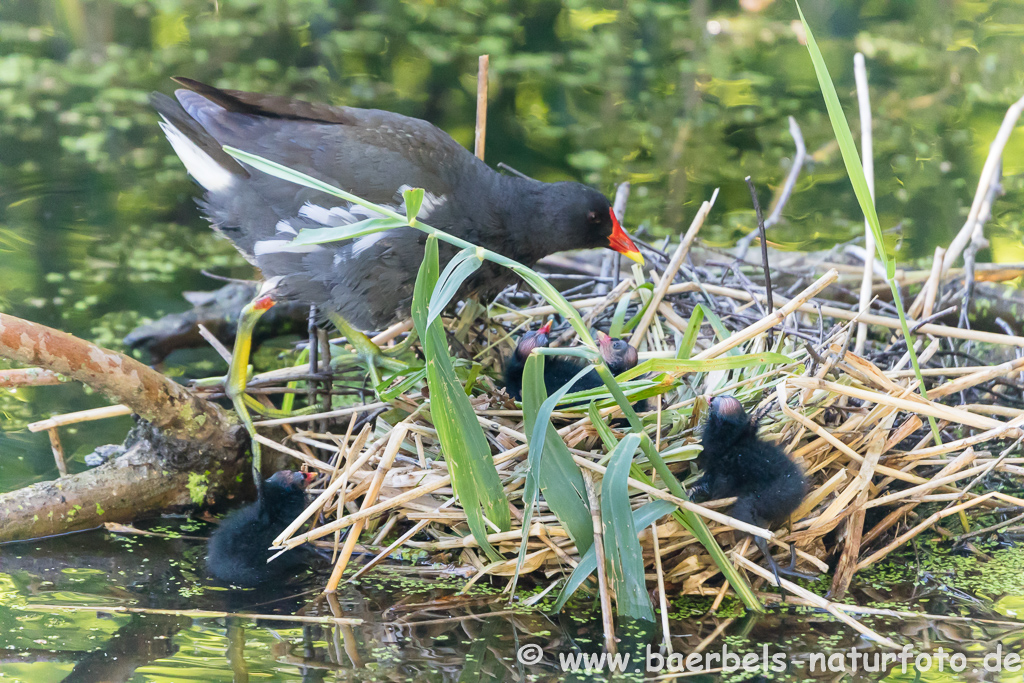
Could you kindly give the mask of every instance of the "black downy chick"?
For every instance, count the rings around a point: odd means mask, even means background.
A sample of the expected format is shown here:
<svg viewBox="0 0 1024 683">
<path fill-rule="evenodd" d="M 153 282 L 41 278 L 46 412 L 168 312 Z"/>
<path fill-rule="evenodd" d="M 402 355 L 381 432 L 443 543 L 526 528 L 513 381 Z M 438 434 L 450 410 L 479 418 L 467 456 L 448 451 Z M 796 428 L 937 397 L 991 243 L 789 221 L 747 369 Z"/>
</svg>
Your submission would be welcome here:
<svg viewBox="0 0 1024 683">
<path fill-rule="evenodd" d="M 746 413 L 738 400 L 729 395 L 712 399 L 702 438 L 703 450 L 696 460 L 704 473 L 691 489 L 691 497 L 695 502 L 736 496 L 737 500 L 729 513 L 736 519 L 765 528 L 783 523 L 799 505 L 807 492 L 808 482 L 800 468 L 777 446 L 760 439 L 757 434 L 757 425 Z M 777 581 L 781 573 L 790 577 L 812 579 L 816 577 L 794 570 L 796 556 L 791 546 L 792 559 L 788 568 L 779 567 L 770 553 L 765 538 L 754 537 L 755 543 L 766 559 Z"/>
<path fill-rule="evenodd" d="M 523 373 L 526 361 L 533 349 L 548 346 L 551 320 L 536 331 L 528 332 L 521 337 L 514 351 L 507 360 L 504 369 L 504 379 L 507 393 L 515 400 L 521 400 Z M 638 351 L 624 340 L 613 338 L 603 332 L 597 331 L 598 347 L 604 361 L 613 375 L 618 375 L 636 366 L 638 359 Z M 579 358 L 554 355 L 546 357 L 544 370 L 545 386 L 549 396 L 570 381 L 587 363 Z M 591 371 L 582 376 L 572 387 L 571 392 L 585 391 L 603 386 L 603 382 L 597 372 Z M 640 412 L 646 411 L 647 400 L 634 404 L 634 409 Z"/>
<path fill-rule="evenodd" d="M 271 553 L 269 548 L 273 541 L 306 507 L 305 488 L 316 474 L 282 470 L 265 480 L 257 501 L 235 511 L 226 517 L 209 540 L 207 566 L 211 574 L 225 582 L 244 587 L 254 587 L 276 579 L 282 579 L 305 562 L 301 554 L 294 551 L 287 552 L 268 564 Z"/>
</svg>

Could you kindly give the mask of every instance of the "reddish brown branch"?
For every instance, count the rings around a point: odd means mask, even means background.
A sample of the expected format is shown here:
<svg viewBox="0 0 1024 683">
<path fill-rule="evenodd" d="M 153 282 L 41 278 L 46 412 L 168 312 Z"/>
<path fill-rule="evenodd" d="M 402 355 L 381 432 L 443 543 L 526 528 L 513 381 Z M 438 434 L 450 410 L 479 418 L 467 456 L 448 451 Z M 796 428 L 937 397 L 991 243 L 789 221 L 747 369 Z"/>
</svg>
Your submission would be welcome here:
<svg viewBox="0 0 1024 683">
<path fill-rule="evenodd" d="M 23 364 L 34 366 L 77 380 L 105 394 L 114 401 L 128 406 L 136 413 L 159 428 L 168 436 L 199 441 L 222 438 L 232 424 L 227 414 L 217 406 L 203 399 L 143 364 L 122 354 L 107 350 L 63 332 L 9 315 L 0 314 L 0 355 Z"/>
</svg>

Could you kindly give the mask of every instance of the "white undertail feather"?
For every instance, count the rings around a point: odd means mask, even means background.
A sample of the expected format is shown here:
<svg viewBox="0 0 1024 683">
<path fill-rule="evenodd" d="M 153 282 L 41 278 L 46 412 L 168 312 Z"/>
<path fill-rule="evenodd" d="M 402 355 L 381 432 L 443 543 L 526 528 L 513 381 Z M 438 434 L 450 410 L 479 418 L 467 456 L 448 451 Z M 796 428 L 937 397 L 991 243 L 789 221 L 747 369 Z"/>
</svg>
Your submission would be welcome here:
<svg viewBox="0 0 1024 683">
<path fill-rule="evenodd" d="M 291 241 L 280 239 L 257 241 L 254 245 L 254 255 L 257 257 L 269 254 L 282 253 L 308 253 L 321 248 L 317 245 L 293 245 Z"/>
<path fill-rule="evenodd" d="M 236 180 L 235 176 L 218 163 L 165 118 L 160 125 L 172 147 L 185 166 L 189 174 L 203 187 L 210 192 L 223 192 L 229 190 Z"/>
</svg>

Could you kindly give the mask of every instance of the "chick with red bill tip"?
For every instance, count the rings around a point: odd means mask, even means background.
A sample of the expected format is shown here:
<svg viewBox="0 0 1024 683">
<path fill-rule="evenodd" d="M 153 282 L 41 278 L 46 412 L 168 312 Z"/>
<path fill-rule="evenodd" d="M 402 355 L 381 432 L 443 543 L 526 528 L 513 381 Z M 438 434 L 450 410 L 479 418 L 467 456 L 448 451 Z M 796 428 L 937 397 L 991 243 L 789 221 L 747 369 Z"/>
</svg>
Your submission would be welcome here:
<svg viewBox="0 0 1024 683">
<path fill-rule="evenodd" d="M 257 501 L 232 512 L 221 523 L 210 539 L 208 547 L 207 568 L 212 575 L 224 582 L 241 587 L 256 587 L 287 578 L 295 573 L 308 562 L 308 555 L 300 549 L 290 550 L 268 563 L 272 553 L 270 547 L 276 537 L 303 512 L 306 506 L 306 488 L 315 478 L 315 473 L 282 470 L 267 478 L 259 489 Z"/>
<path fill-rule="evenodd" d="M 505 390 L 516 400 L 521 400 L 523 371 L 527 358 L 534 349 L 547 346 L 551 323 L 550 321 L 535 332 L 528 332 L 521 337 L 514 352 L 507 359 L 504 370 Z M 598 330 L 598 350 L 611 372 L 617 375 L 634 367 L 638 361 L 638 351 L 624 340 L 613 338 Z M 566 384 L 588 364 L 585 360 L 575 357 L 546 355 L 544 370 L 545 386 L 549 396 Z M 603 382 L 597 372 L 592 370 L 578 379 L 570 391 L 577 392 L 603 387 Z M 646 411 L 645 400 L 634 405 L 634 409 L 640 412 Z"/>
<path fill-rule="evenodd" d="M 783 524 L 801 503 L 808 490 L 808 481 L 802 470 L 779 447 L 760 438 L 757 433 L 757 424 L 746 412 L 739 400 L 731 396 L 722 396 L 711 399 L 702 437 L 703 450 L 697 458 L 697 463 L 704 473 L 690 490 L 691 499 L 697 502 L 732 497 L 737 498 L 729 514 L 739 520 L 764 528 Z M 816 579 L 812 576 L 795 570 L 796 554 L 792 547 L 789 567 L 780 567 L 770 553 L 765 539 L 755 536 L 753 540 L 765 558 L 778 583 L 781 574 L 792 578 Z"/>
</svg>

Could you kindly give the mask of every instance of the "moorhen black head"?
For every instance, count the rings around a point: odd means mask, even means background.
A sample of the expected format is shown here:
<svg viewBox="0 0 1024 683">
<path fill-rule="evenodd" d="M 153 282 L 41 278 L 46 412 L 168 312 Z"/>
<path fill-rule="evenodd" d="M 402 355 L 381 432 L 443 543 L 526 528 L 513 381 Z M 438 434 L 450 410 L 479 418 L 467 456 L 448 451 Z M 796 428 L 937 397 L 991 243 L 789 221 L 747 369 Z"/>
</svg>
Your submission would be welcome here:
<svg viewBox="0 0 1024 683">
<path fill-rule="evenodd" d="M 695 502 L 737 496 L 731 511 L 731 517 L 765 528 L 783 523 L 800 504 L 807 492 L 808 481 L 801 469 L 777 446 L 759 438 L 756 423 L 745 411 L 741 403 L 731 395 L 712 398 L 702 438 L 703 451 L 697 456 L 697 464 L 705 473 L 691 488 L 690 494 Z M 778 581 L 779 574 L 811 579 L 815 577 L 795 571 L 795 552 L 788 569 L 780 567 L 771 555 L 764 538 L 753 537 Z"/>
<path fill-rule="evenodd" d="M 616 219 L 607 198 L 598 191 L 574 182 L 549 183 L 498 174 L 435 126 L 424 121 L 385 111 L 316 104 L 279 97 L 215 88 L 190 79 L 175 78 L 184 88 L 175 92 L 177 101 L 155 92 L 150 100 L 163 119 L 160 125 L 188 171 L 205 190 L 201 206 L 215 229 L 229 238 L 248 260 L 259 267 L 279 298 L 315 303 L 325 312 L 337 313 L 358 329 L 378 328 L 407 314 L 426 236 L 416 229 L 405 227 L 340 242 L 295 247 L 290 242 L 301 229 L 344 225 L 379 216 L 374 212 L 323 193 L 273 177 L 235 160 L 221 149 L 226 144 L 258 155 L 404 213 L 403 190 L 422 187 L 426 193 L 419 217 L 426 224 L 531 266 L 548 254 L 570 249 L 609 247 L 642 262 L 641 256 Z M 489 299 L 515 278 L 509 270 L 486 261 L 462 289 Z M 442 242 L 442 261 L 451 257 L 455 250 Z"/>
<path fill-rule="evenodd" d="M 282 470 L 263 481 L 258 500 L 235 511 L 226 517 L 210 538 L 208 547 L 207 566 L 211 574 L 225 582 L 244 587 L 255 587 L 276 579 L 284 579 L 305 561 L 301 554 L 292 550 L 269 562 L 271 542 L 306 508 L 305 489 L 316 474 Z"/>
</svg>

